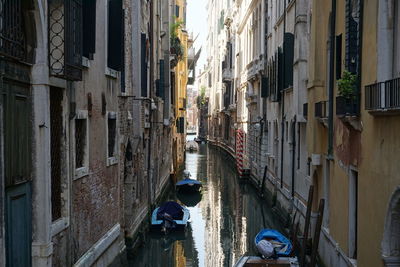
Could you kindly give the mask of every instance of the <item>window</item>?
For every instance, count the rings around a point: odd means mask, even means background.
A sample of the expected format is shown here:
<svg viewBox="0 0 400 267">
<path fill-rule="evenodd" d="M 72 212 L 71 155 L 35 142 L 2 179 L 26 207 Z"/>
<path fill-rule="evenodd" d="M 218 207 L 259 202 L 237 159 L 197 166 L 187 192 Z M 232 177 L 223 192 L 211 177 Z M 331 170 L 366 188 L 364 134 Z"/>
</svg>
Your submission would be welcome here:
<svg viewBox="0 0 400 267">
<path fill-rule="evenodd" d="M 180 14 L 180 9 L 178 5 L 176 5 L 175 8 L 175 15 L 178 19 Z"/>
<path fill-rule="evenodd" d="M 50 88 L 50 131 L 51 135 L 50 139 L 51 143 L 51 192 L 52 214 L 52 222 L 60 218 L 61 218 L 62 202 L 61 196 L 62 192 L 61 176 L 62 176 L 61 170 L 62 168 L 62 160 L 61 156 L 63 125 L 63 119 L 62 115 L 63 111 L 62 106 L 63 93 L 62 89 L 54 88 Z"/>
<path fill-rule="evenodd" d="M 122 71 L 123 69 L 123 53 L 124 49 L 123 44 L 124 16 L 124 12 L 122 8 L 122 0 L 109 0 L 108 3 L 108 49 L 107 66 L 113 70 Z"/>
<path fill-rule="evenodd" d="M 83 12 L 82 0 L 61 0 L 59 1 L 48 1 L 49 43 L 49 66 L 51 75 L 75 81 L 78 80 L 82 80 L 82 53 L 83 41 L 82 10 Z"/>
<path fill-rule="evenodd" d="M 117 140 L 116 135 L 117 137 L 117 132 L 116 113 L 114 112 L 110 112 L 108 113 L 107 124 L 107 166 L 115 164 L 117 161 Z"/>
<path fill-rule="evenodd" d="M 147 97 L 148 92 L 147 87 L 147 82 L 148 76 L 147 71 L 148 67 L 147 58 L 147 37 L 145 33 L 141 33 L 141 96 L 143 97 Z"/>
<path fill-rule="evenodd" d="M 360 29 L 359 21 L 360 19 L 360 0 L 347 0 L 346 7 L 346 69 L 352 73 L 357 73 L 359 66 Z"/>
<path fill-rule="evenodd" d="M 89 153 L 88 130 L 88 121 L 87 117 L 89 112 L 78 110 L 75 121 L 75 131 L 74 135 L 75 139 L 75 179 L 80 178 L 88 174 L 88 157 Z"/>
<path fill-rule="evenodd" d="M 90 59 L 93 59 L 93 55 L 95 52 L 96 29 L 96 0 L 83 0 L 82 4 L 83 34 L 83 56 Z"/>
<path fill-rule="evenodd" d="M 85 149 L 86 145 L 86 130 L 87 132 L 86 125 L 86 119 L 76 119 L 75 124 L 75 142 L 76 146 L 75 150 L 76 156 L 76 166 L 77 168 L 84 167 Z"/>
</svg>

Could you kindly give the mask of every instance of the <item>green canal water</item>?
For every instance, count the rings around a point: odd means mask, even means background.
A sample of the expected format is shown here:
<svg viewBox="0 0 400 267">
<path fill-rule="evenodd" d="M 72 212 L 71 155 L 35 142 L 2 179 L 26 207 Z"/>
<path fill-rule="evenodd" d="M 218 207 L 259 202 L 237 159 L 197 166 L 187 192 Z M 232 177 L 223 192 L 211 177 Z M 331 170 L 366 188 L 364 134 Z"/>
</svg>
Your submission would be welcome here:
<svg viewBox="0 0 400 267">
<path fill-rule="evenodd" d="M 186 154 L 186 169 L 190 171 L 193 178 L 202 181 L 203 189 L 200 195 L 190 196 L 181 196 L 172 191 L 167 200 L 174 200 L 187 205 L 190 212 L 190 222 L 185 232 L 173 233 L 166 235 L 150 232 L 145 235 L 143 244 L 133 254 L 120 256 L 113 266 L 167 267 L 196 266 L 206 266 L 210 267 L 231 266 L 244 254 L 255 255 L 254 237 L 262 228 L 273 228 L 281 230 L 279 222 L 264 200 L 259 198 L 256 190 L 252 185 L 242 182 L 236 173 L 234 164 L 227 154 L 212 146 L 203 144 L 198 152 Z"/>
</svg>

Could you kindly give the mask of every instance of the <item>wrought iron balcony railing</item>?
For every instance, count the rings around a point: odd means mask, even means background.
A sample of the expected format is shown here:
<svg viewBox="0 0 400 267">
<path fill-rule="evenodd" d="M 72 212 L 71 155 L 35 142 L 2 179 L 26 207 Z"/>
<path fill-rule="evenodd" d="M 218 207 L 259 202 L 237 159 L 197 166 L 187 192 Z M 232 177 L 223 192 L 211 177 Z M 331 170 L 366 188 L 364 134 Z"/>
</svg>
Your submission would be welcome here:
<svg viewBox="0 0 400 267">
<path fill-rule="evenodd" d="M 381 112 L 400 111 L 400 78 L 394 79 L 365 86 L 365 109 L 371 112 Z"/>
</svg>

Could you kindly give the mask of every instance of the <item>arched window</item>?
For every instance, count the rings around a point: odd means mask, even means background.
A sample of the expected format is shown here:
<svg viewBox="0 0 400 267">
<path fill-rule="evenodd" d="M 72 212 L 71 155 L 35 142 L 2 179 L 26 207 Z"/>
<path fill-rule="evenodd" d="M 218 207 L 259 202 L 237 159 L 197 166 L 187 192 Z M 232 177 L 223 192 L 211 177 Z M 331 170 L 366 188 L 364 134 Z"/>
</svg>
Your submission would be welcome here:
<svg viewBox="0 0 400 267">
<path fill-rule="evenodd" d="M 390 200 L 385 220 L 384 236 L 382 242 L 382 257 L 386 266 L 398 266 L 400 263 L 400 187 L 397 187 Z"/>
</svg>

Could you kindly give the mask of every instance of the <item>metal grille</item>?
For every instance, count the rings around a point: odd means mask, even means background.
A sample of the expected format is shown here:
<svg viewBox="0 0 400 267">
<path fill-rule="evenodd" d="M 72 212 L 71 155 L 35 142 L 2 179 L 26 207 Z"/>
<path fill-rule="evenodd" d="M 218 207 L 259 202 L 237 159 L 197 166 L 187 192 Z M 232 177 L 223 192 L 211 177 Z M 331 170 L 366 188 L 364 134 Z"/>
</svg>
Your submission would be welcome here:
<svg viewBox="0 0 400 267">
<path fill-rule="evenodd" d="M 82 80 L 82 75 L 81 65 L 82 63 L 82 0 L 49 0 L 49 62 L 51 75 L 58 76 L 71 80 Z"/>
<path fill-rule="evenodd" d="M 400 109 L 400 78 L 397 78 L 383 82 L 372 84 L 365 87 L 365 110 L 383 110 L 396 109 Z"/>
<path fill-rule="evenodd" d="M 84 166 L 85 155 L 86 141 L 86 131 L 87 133 L 86 124 L 86 119 L 76 119 L 75 122 L 75 143 L 76 163 L 76 168 L 79 168 Z"/>
<path fill-rule="evenodd" d="M 0 54 L 8 56 L 21 60 L 26 60 L 26 40 L 24 27 L 23 12 L 22 0 L 0 0 Z"/>
<path fill-rule="evenodd" d="M 63 132 L 62 115 L 62 90 L 54 88 L 51 88 L 50 93 L 50 106 L 51 140 L 51 190 L 52 212 L 52 220 L 55 221 L 61 217 L 61 162 L 62 130 Z"/>
<path fill-rule="evenodd" d="M 115 156 L 116 130 L 116 119 L 109 118 L 108 121 L 108 156 L 111 157 Z"/>
</svg>

